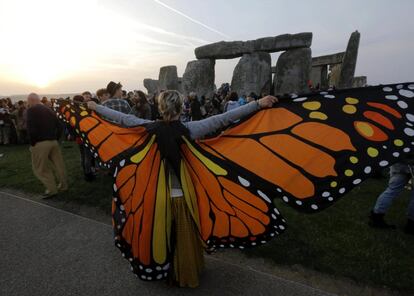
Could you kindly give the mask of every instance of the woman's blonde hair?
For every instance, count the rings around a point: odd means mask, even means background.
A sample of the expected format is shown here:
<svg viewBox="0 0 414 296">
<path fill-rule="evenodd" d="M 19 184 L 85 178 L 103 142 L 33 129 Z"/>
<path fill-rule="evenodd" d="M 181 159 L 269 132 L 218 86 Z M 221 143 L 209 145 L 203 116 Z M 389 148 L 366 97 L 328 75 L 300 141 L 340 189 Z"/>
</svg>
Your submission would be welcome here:
<svg viewBox="0 0 414 296">
<path fill-rule="evenodd" d="M 183 96 L 178 91 L 174 90 L 168 90 L 161 92 L 158 98 L 158 106 L 159 110 L 165 121 L 171 121 L 175 116 L 180 115 L 183 109 Z"/>
</svg>

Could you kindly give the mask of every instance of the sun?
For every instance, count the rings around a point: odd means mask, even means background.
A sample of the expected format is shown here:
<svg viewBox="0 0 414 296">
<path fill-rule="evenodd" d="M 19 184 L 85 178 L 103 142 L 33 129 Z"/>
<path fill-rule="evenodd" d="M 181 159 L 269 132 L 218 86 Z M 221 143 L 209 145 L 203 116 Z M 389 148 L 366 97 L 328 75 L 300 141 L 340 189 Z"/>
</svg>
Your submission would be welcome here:
<svg viewBox="0 0 414 296">
<path fill-rule="evenodd" d="M 2 0 L 0 7 L 0 36 L 3 44 L 12 44 L 13 46 L 4 46 L 1 51 L 0 62 L 1 73 L 4 78 L 24 84 L 31 85 L 40 88 L 46 88 L 56 81 L 64 79 L 82 68 L 83 64 L 91 50 L 82 47 L 91 40 L 93 26 L 89 24 L 99 23 L 91 12 L 97 11 L 97 0 L 73 0 L 69 1 L 55 0 L 20 1 Z M 88 19 L 88 24 L 71 19 L 64 19 L 64 15 L 77 16 L 77 19 Z M 18 18 L 14 17 L 19 14 Z"/>
</svg>

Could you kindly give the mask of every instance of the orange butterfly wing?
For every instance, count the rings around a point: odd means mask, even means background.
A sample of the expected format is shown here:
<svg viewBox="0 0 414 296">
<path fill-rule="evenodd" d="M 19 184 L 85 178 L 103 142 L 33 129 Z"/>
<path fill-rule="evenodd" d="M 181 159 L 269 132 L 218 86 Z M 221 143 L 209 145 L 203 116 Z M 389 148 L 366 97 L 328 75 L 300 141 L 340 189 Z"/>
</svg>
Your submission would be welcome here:
<svg viewBox="0 0 414 296">
<path fill-rule="evenodd" d="M 413 149 L 414 123 L 414 115 L 408 112 L 414 108 L 414 98 L 413 84 L 393 85 L 361 88 L 319 93 L 301 97 L 293 97 L 289 103 L 280 103 L 276 107 L 260 111 L 238 122 L 218 136 L 196 142 L 196 148 L 207 157 L 213 160 L 219 165 L 229 163 L 233 170 L 270 197 L 278 197 L 288 204 L 298 209 L 313 212 L 327 207 L 376 171 L 380 170 L 404 158 Z"/>
<path fill-rule="evenodd" d="M 210 247 L 221 247 L 242 248 L 263 244 L 276 235 L 284 231 L 286 227 L 284 220 L 275 206 L 265 193 L 246 180 L 244 175 L 234 174 L 231 166 L 226 163 L 218 164 L 208 158 L 189 141 L 183 137 L 184 142 L 181 146 L 183 160 L 181 168 L 181 183 L 188 206 L 199 229 L 202 240 Z"/>
<path fill-rule="evenodd" d="M 113 223 L 115 234 L 115 244 L 121 251 L 124 257 L 130 262 L 132 271 L 141 279 L 150 281 L 163 279 L 167 277 L 171 259 L 170 237 L 171 233 L 171 203 L 166 180 L 164 162 L 161 157 L 154 135 L 145 143 L 127 158 L 121 160 L 116 168 L 115 173 L 113 208 Z"/>
<path fill-rule="evenodd" d="M 133 128 L 124 128 L 115 124 L 106 121 L 90 110 L 80 105 L 73 102 L 63 100 L 59 100 L 54 103 L 54 108 L 59 119 L 70 125 L 75 130 L 77 135 L 81 137 L 83 144 L 91 151 L 95 158 L 99 158 L 105 166 L 110 166 L 113 159 L 123 152 L 140 145 L 147 139 L 148 134 L 145 128 L 141 126 Z"/>
</svg>

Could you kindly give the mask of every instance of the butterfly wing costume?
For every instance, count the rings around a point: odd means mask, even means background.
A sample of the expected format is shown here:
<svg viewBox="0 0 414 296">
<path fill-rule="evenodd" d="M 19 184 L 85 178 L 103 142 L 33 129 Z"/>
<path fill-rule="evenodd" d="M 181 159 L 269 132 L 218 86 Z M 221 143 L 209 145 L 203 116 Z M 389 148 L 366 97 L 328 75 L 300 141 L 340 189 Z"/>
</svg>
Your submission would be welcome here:
<svg viewBox="0 0 414 296">
<path fill-rule="evenodd" d="M 112 211 L 116 245 L 131 264 L 132 270 L 143 280 L 154 280 L 166 278 L 170 267 L 173 247 L 170 183 L 167 167 L 171 168 L 179 179 L 186 204 L 198 229 L 200 238 L 207 247 L 226 247 L 242 249 L 263 244 L 284 231 L 287 225 L 276 206 L 281 201 L 300 211 L 315 212 L 325 209 L 373 174 L 380 170 L 404 159 L 414 148 L 414 82 L 390 85 L 323 92 L 299 96 L 293 95 L 268 109 L 258 110 L 256 102 L 245 108 L 245 114 L 239 121 L 217 125 L 216 134 L 201 138 L 198 132 L 210 119 L 184 124 L 146 121 L 136 127 L 123 127 L 105 120 L 95 112 L 66 101 L 56 102 L 55 109 L 60 119 L 72 126 L 102 165 L 114 170 Z"/>
</svg>

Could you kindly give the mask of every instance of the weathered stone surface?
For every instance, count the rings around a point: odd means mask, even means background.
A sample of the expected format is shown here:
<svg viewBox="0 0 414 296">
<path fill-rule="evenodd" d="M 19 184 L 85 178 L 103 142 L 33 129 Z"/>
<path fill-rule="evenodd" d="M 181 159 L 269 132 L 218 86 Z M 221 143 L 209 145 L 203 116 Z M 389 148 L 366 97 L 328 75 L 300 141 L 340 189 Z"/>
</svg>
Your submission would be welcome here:
<svg viewBox="0 0 414 296">
<path fill-rule="evenodd" d="M 271 88 L 271 57 L 269 53 L 263 52 L 255 52 L 251 54 L 244 54 L 234 69 L 231 85 L 232 90 L 236 91 L 240 95 L 249 95 L 252 91 L 258 95 L 263 93 L 270 94 Z"/>
<path fill-rule="evenodd" d="M 246 41 L 235 41 L 229 42 L 223 41 L 202 46 L 195 49 L 195 54 L 198 59 L 210 58 L 217 59 L 228 59 L 240 57 L 244 54 L 260 51 L 261 52 L 274 52 L 297 48 L 310 47 L 312 42 L 312 33 L 308 32 L 307 33 L 291 34 L 286 34 L 273 37 L 269 37 Z"/>
<path fill-rule="evenodd" d="M 357 30 L 351 34 L 343 60 L 339 80 L 337 87 L 340 88 L 348 88 L 352 87 L 355 71 L 358 53 L 359 44 L 360 38 L 360 34 Z"/>
<path fill-rule="evenodd" d="M 196 92 L 199 97 L 204 96 L 211 98 L 214 92 L 215 68 L 215 60 L 207 59 L 201 59 L 188 62 L 185 71 L 183 75 L 182 84 L 183 92 L 186 96 L 191 92 Z"/>
<path fill-rule="evenodd" d="M 143 82 L 144 86 L 147 90 L 148 95 L 149 94 L 153 94 L 157 92 L 159 88 L 159 81 L 154 79 L 146 78 Z"/>
<path fill-rule="evenodd" d="M 367 86 L 367 77 L 365 76 L 356 76 L 358 77 L 354 77 L 353 82 L 353 87 L 363 87 Z"/>
<path fill-rule="evenodd" d="M 172 65 L 170 66 L 165 66 L 160 68 L 159 77 L 159 89 L 162 90 L 178 90 L 178 82 L 177 67 Z"/>
<path fill-rule="evenodd" d="M 328 74 L 329 86 L 337 86 L 338 84 L 339 79 L 341 71 L 342 65 L 340 64 L 336 64 L 332 66 L 330 66 L 330 73 Z"/>
<path fill-rule="evenodd" d="M 312 65 L 313 67 L 320 66 L 329 65 L 338 64 L 342 63 L 345 53 L 346 52 L 341 52 L 339 53 L 333 54 L 316 57 L 313 57 L 312 60 Z"/>
<path fill-rule="evenodd" d="M 298 49 L 290 50 L 281 54 L 277 62 L 274 83 L 274 94 L 303 93 L 308 91 L 307 83 L 309 79 L 311 70 L 311 48 Z"/>
</svg>

